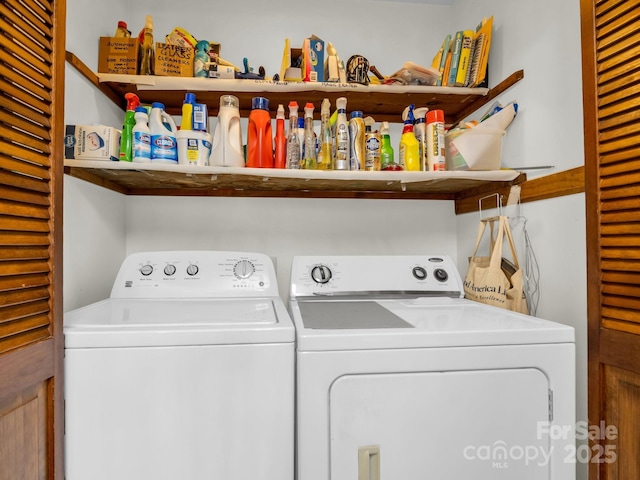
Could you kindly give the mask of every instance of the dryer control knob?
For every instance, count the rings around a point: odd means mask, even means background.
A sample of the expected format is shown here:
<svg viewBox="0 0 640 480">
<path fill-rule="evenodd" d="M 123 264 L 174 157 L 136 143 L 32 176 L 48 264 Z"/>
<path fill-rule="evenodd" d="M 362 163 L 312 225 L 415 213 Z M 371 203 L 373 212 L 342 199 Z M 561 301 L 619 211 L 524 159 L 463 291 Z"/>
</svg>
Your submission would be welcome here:
<svg viewBox="0 0 640 480">
<path fill-rule="evenodd" d="M 412 272 L 414 277 L 419 280 L 425 280 L 427 277 L 427 272 L 425 268 L 417 266 L 413 268 Z"/>
<path fill-rule="evenodd" d="M 170 276 L 174 275 L 176 271 L 176 267 L 174 265 L 170 264 L 169 264 L 165 266 L 164 271 L 165 275 Z"/>
<path fill-rule="evenodd" d="M 311 277 L 313 281 L 319 284 L 325 284 L 329 282 L 332 277 L 332 273 L 329 267 L 323 265 L 319 265 L 313 267 L 311 271 Z"/>
<path fill-rule="evenodd" d="M 196 275 L 199 271 L 199 269 L 197 265 L 191 264 L 187 267 L 186 271 L 188 275 L 192 276 Z"/>
<path fill-rule="evenodd" d="M 153 266 L 149 264 L 145 264 L 147 265 L 143 265 L 140 269 L 140 273 L 144 276 L 149 276 L 153 271 Z"/>
<path fill-rule="evenodd" d="M 448 280 L 448 273 L 443 269 L 439 268 L 434 270 L 434 275 L 437 280 L 441 282 L 444 282 Z"/>
<path fill-rule="evenodd" d="M 240 279 L 246 279 L 252 276 L 255 271 L 255 267 L 250 261 L 246 260 L 241 260 L 235 264 L 233 271 L 235 276 Z"/>
</svg>

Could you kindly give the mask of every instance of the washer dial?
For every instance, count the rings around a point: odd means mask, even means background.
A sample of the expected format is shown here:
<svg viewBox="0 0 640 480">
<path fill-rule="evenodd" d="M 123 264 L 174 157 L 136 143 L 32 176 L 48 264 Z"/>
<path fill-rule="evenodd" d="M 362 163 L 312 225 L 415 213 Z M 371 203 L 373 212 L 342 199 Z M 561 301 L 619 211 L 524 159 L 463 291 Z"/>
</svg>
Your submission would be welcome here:
<svg viewBox="0 0 640 480">
<path fill-rule="evenodd" d="M 176 269 L 175 265 L 169 264 L 165 266 L 164 270 L 164 274 L 168 276 L 171 276 L 175 274 L 176 270 Z"/>
<path fill-rule="evenodd" d="M 147 265 L 143 265 L 140 269 L 140 273 L 144 276 L 149 276 L 153 271 L 153 266 L 149 264 L 145 264 Z"/>
<path fill-rule="evenodd" d="M 425 280 L 427 277 L 427 272 L 425 268 L 418 266 L 417 266 L 413 268 L 412 272 L 414 277 L 419 280 Z"/>
<path fill-rule="evenodd" d="M 255 267 L 250 261 L 246 260 L 239 260 L 235 265 L 233 269 L 234 275 L 239 279 L 247 279 L 252 276 L 255 272 Z"/>
<path fill-rule="evenodd" d="M 434 270 L 434 275 L 437 280 L 441 282 L 444 282 L 448 280 L 448 274 L 445 269 L 440 268 L 438 268 Z"/>
<path fill-rule="evenodd" d="M 197 275 L 199 271 L 199 267 L 198 266 L 194 264 L 190 264 L 187 268 L 186 271 L 188 275 L 193 276 Z"/>
<path fill-rule="evenodd" d="M 313 281 L 319 284 L 325 284 L 329 282 L 332 277 L 332 273 L 328 266 L 322 265 L 317 265 L 312 268 L 311 273 L 311 277 Z"/>
</svg>

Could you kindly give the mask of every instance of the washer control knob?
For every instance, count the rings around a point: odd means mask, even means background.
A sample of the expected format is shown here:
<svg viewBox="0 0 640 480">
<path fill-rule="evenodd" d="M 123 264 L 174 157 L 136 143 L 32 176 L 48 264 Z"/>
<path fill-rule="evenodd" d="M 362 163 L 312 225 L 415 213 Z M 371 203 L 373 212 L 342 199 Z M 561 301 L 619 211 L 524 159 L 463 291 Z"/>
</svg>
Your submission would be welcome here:
<svg viewBox="0 0 640 480">
<path fill-rule="evenodd" d="M 417 266 L 413 268 L 412 272 L 414 277 L 419 280 L 425 280 L 427 277 L 427 272 L 425 268 Z"/>
<path fill-rule="evenodd" d="M 165 266 L 164 270 L 164 274 L 168 276 L 170 276 L 174 275 L 176 271 L 176 267 L 174 265 L 170 264 L 169 264 Z"/>
<path fill-rule="evenodd" d="M 250 277 L 254 274 L 255 270 L 254 265 L 250 261 L 246 260 L 241 260 L 236 263 L 233 270 L 236 277 L 240 279 L 246 279 Z"/>
<path fill-rule="evenodd" d="M 323 265 L 319 265 L 313 267 L 311 271 L 311 277 L 313 281 L 319 284 L 325 284 L 329 282 L 332 277 L 332 273 L 329 267 Z"/>
<path fill-rule="evenodd" d="M 186 271 L 188 275 L 193 276 L 197 275 L 197 274 L 199 271 L 199 269 L 197 265 L 191 264 L 187 267 Z"/>
<path fill-rule="evenodd" d="M 439 268 L 434 270 L 434 275 L 437 280 L 441 282 L 444 282 L 448 280 L 448 274 L 446 270 Z"/>
<path fill-rule="evenodd" d="M 143 265 L 140 269 L 140 273 L 144 276 L 149 276 L 153 271 L 153 266 L 149 264 L 145 264 L 147 265 Z"/>
</svg>

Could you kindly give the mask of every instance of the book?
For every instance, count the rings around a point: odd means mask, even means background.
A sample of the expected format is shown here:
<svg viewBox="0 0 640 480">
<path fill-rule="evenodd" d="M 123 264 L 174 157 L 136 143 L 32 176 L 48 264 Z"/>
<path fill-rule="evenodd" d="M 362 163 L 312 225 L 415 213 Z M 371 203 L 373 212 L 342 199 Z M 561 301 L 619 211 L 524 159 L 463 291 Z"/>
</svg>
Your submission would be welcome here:
<svg viewBox="0 0 640 480">
<path fill-rule="evenodd" d="M 460 57 L 460 53 L 462 48 L 462 42 L 464 34 L 464 31 L 458 31 L 455 35 L 453 42 L 452 50 L 451 63 L 447 83 L 448 86 L 455 86 L 459 61 Z"/>
<path fill-rule="evenodd" d="M 491 44 L 492 26 L 493 16 L 488 19 L 484 19 L 476 30 L 474 50 L 472 58 L 468 86 L 473 87 L 486 86 L 487 82 L 487 74 L 488 58 Z"/>
<path fill-rule="evenodd" d="M 474 44 L 475 32 L 472 30 L 465 30 L 462 37 L 461 46 L 456 76 L 455 85 L 460 87 L 467 86 L 470 72 L 470 65 L 472 58 L 472 53 Z"/>
<path fill-rule="evenodd" d="M 450 51 L 451 36 L 449 33 L 445 38 L 439 51 L 438 55 L 436 55 L 439 64 L 435 65 L 435 57 L 433 67 L 438 69 L 440 73 L 440 77 L 435 84 L 438 86 L 443 85 L 443 78 L 446 61 L 448 55 Z"/>
<path fill-rule="evenodd" d="M 442 75 L 442 81 L 441 85 L 444 86 L 449 86 L 448 80 L 451 66 L 452 56 L 452 43 L 450 43 L 449 49 L 446 56 L 445 61 L 445 63 Z"/>
</svg>

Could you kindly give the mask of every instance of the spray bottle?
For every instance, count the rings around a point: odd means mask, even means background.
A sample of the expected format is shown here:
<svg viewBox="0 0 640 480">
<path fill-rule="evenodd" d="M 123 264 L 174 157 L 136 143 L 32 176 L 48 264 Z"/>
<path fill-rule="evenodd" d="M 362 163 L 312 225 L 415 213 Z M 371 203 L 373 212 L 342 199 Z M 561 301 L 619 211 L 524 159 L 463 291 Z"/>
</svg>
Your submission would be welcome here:
<svg viewBox="0 0 640 480">
<path fill-rule="evenodd" d="M 408 115 L 404 122 L 404 125 L 400 142 L 399 150 L 400 164 L 406 171 L 420 171 L 419 145 L 415 135 L 413 126 L 414 120 L 414 116 L 413 112 L 414 106 L 412 103 L 409 107 Z"/>
<path fill-rule="evenodd" d="M 186 93 L 184 102 L 182 107 L 181 130 L 193 130 L 193 105 L 195 102 L 195 95 L 192 93 Z"/>
<path fill-rule="evenodd" d="M 365 170 L 365 125 L 362 111 L 356 110 L 351 113 L 349 124 L 350 152 L 349 165 L 350 170 Z"/>
<path fill-rule="evenodd" d="M 133 93 L 126 93 L 125 98 L 127 101 L 127 105 L 121 138 L 121 142 L 119 156 L 119 160 L 130 162 L 132 161 L 133 144 L 133 134 L 132 130 L 136 123 L 135 116 L 135 110 L 139 105 L 139 97 Z"/>
<path fill-rule="evenodd" d="M 291 169 L 300 169 L 300 145 L 297 131 L 298 129 L 298 103 L 292 100 L 288 105 L 290 118 L 289 131 L 287 141 L 287 145 L 286 168 Z"/>
<path fill-rule="evenodd" d="M 341 97 L 336 100 L 337 111 L 338 113 L 336 122 L 335 145 L 336 143 L 335 153 L 334 170 L 348 170 L 350 154 L 349 149 L 350 145 L 348 124 L 346 112 L 346 107 L 347 101 L 346 97 Z"/>
<path fill-rule="evenodd" d="M 302 168 L 307 169 L 317 169 L 316 139 L 313 126 L 313 121 L 314 103 L 307 103 L 304 108 L 305 115 L 304 116 L 304 144 L 305 144 Z"/>
<path fill-rule="evenodd" d="M 151 135 L 148 123 L 149 118 L 146 107 L 139 106 L 135 110 L 135 119 L 136 123 L 132 130 L 133 136 L 133 151 L 132 158 L 133 162 L 144 163 L 151 162 Z"/>
<path fill-rule="evenodd" d="M 278 107 L 276 117 L 275 151 L 275 168 L 286 168 L 286 138 L 284 128 L 285 113 L 283 104 L 279 104 Z"/>
<path fill-rule="evenodd" d="M 418 141 L 420 164 L 420 170 L 429 171 L 427 159 L 427 135 L 426 116 L 428 111 L 428 107 L 421 107 L 414 110 L 415 118 L 415 124 L 414 126 L 415 136 Z"/>
<path fill-rule="evenodd" d="M 318 158 L 318 169 L 325 170 L 331 169 L 333 164 L 333 142 L 330 121 L 330 102 L 328 98 L 325 98 L 322 103 L 321 108 L 321 147 L 320 154 Z"/>
<path fill-rule="evenodd" d="M 394 155 L 394 151 L 390 139 L 389 130 L 389 126 L 388 122 L 383 122 L 381 128 L 382 141 L 381 152 L 381 169 L 387 171 L 402 170 L 401 166 L 395 163 Z"/>
</svg>

